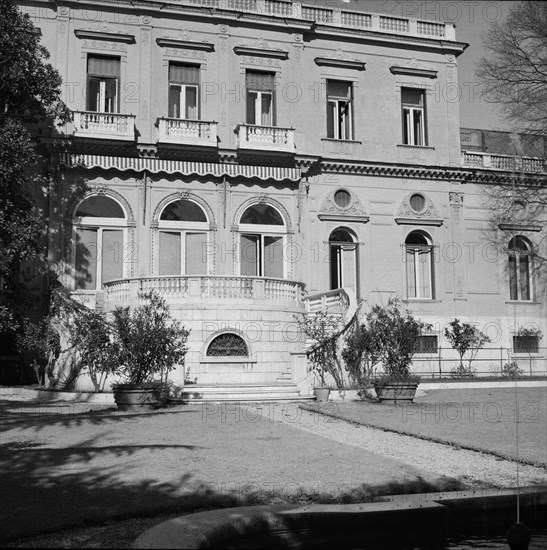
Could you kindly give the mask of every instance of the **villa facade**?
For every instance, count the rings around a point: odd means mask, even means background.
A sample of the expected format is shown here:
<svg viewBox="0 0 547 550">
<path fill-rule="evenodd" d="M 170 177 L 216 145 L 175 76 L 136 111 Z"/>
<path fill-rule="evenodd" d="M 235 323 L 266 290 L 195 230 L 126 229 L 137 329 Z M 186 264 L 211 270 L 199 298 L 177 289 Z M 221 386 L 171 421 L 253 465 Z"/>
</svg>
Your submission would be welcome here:
<svg viewBox="0 0 547 550">
<path fill-rule="evenodd" d="M 17 3 L 31 16 L 63 80 L 63 99 L 73 112 L 73 122 L 54 134 L 42 136 L 50 174 L 48 262 L 58 267 L 64 284 L 90 307 L 110 311 L 117 305 L 137 305 L 139 291 L 156 290 L 166 297 L 174 316 L 191 329 L 186 365 L 173 372 L 175 382 L 189 377 L 205 384 L 295 384 L 305 394 L 311 388 L 297 319 L 328 304 L 343 315 L 399 295 L 416 315 L 434 325 L 414 368 L 435 373 L 437 348 L 445 345 L 441 329 L 456 317 L 487 331 L 495 346 L 514 350 L 514 337 L 520 326 L 536 326 L 547 335 L 545 294 L 535 277 L 528 254 L 545 230 L 545 225 L 495 228 L 513 242 L 511 255 L 493 245 L 483 187 L 510 180 L 516 161 L 512 156 L 484 152 L 476 142 L 460 142 L 459 105 L 450 90 L 458 86 L 457 62 L 467 45 L 456 40 L 454 25 L 335 9 L 284 0 L 73 1 L 25 0 Z M 538 158 L 519 159 L 519 170 L 534 180 L 546 170 Z M 545 371 L 545 339 L 539 341 L 533 368 Z M 472 130 L 464 131 L 467 140 L 474 140 Z"/>
</svg>

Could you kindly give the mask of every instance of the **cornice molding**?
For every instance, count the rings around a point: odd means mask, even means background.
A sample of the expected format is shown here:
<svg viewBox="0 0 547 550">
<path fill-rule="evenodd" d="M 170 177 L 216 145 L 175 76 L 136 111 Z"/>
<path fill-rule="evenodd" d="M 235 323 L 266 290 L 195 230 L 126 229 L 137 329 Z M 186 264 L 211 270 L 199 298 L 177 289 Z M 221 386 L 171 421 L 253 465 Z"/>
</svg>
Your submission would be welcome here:
<svg viewBox="0 0 547 550">
<path fill-rule="evenodd" d="M 314 61 L 319 66 L 328 66 L 332 67 L 341 68 L 351 69 L 363 71 L 365 70 L 365 63 L 360 61 L 340 59 L 336 58 L 320 57 L 316 57 Z"/>
<path fill-rule="evenodd" d="M 392 74 L 410 76 L 424 77 L 426 78 L 437 79 L 438 71 L 427 69 L 423 69 L 415 67 L 391 66 L 389 70 Z"/>
<path fill-rule="evenodd" d="M 115 32 L 97 31 L 85 29 L 75 29 L 74 33 L 78 39 L 87 39 L 108 41 L 121 42 L 131 44 L 135 44 L 135 35 L 126 34 L 122 34 Z"/>
<path fill-rule="evenodd" d="M 498 228 L 503 231 L 522 232 L 538 232 L 542 231 L 543 227 L 542 225 L 523 224 L 513 223 L 498 223 Z"/>
<path fill-rule="evenodd" d="M 206 42 L 201 42 L 162 37 L 156 38 L 156 43 L 161 47 L 181 48 L 188 49 L 210 52 L 214 52 L 214 44 Z"/>
<path fill-rule="evenodd" d="M 283 50 L 267 49 L 263 49 L 255 47 L 243 46 L 236 46 L 232 50 L 238 55 L 243 55 L 263 57 L 279 59 L 285 60 L 288 59 L 288 51 Z"/>
</svg>

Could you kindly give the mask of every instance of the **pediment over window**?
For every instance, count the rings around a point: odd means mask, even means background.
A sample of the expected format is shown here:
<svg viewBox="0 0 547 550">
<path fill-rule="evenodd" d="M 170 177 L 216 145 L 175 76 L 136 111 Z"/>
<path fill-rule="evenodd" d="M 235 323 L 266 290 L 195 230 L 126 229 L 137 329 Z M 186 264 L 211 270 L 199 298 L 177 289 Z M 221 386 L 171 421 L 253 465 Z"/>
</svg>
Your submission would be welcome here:
<svg viewBox="0 0 547 550">
<path fill-rule="evenodd" d="M 365 69 L 365 63 L 354 57 L 352 57 L 339 48 L 333 56 L 323 57 L 316 57 L 314 60 L 318 66 L 326 66 L 364 71 Z"/>
<path fill-rule="evenodd" d="M 214 44 L 206 42 L 200 42 L 188 40 L 183 40 L 172 38 L 164 37 L 160 37 L 156 39 L 156 43 L 161 47 L 165 47 L 187 49 L 197 50 L 209 52 L 214 52 Z"/>
<path fill-rule="evenodd" d="M 135 41 L 135 35 L 121 33 L 117 30 L 107 25 L 103 25 L 94 29 L 75 29 L 74 32 L 77 38 L 82 39 L 89 39 L 96 40 L 120 42 L 133 44 Z"/>
<path fill-rule="evenodd" d="M 245 55 L 263 57 L 281 59 L 285 60 L 288 59 L 288 51 L 282 49 L 275 46 L 261 38 L 251 43 L 244 43 L 234 47 L 234 52 L 238 55 Z"/>
<path fill-rule="evenodd" d="M 433 70 L 429 69 L 417 68 L 419 67 L 392 66 L 389 71 L 393 74 L 409 76 L 414 76 L 434 79 L 437 78 L 438 71 Z"/>
<path fill-rule="evenodd" d="M 543 225 L 531 224 L 507 223 L 501 223 L 497 225 L 499 229 L 504 231 L 519 232 L 539 232 L 543 229 Z"/>
<path fill-rule="evenodd" d="M 395 222 L 399 225 L 418 225 L 441 226 L 443 221 L 432 201 L 425 194 L 418 192 L 414 192 L 409 194 L 405 197 L 397 211 L 395 218 Z"/>
<path fill-rule="evenodd" d="M 366 212 L 359 198 L 345 189 L 337 189 L 330 192 L 322 203 L 318 216 L 320 220 L 325 221 L 356 222 L 365 223 L 369 221 L 369 217 Z"/>
</svg>

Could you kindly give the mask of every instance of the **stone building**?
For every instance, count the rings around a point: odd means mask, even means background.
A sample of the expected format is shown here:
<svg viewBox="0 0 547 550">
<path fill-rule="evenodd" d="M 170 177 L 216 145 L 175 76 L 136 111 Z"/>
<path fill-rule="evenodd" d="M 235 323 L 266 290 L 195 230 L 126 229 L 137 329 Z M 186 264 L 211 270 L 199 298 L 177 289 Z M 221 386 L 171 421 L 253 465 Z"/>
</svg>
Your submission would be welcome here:
<svg viewBox="0 0 547 550">
<path fill-rule="evenodd" d="M 51 178 L 49 213 L 49 263 L 60 267 L 64 283 L 90 307 L 110 310 L 118 305 L 137 304 L 139 290 L 155 289 L 167 298 L 172 311 L 191 331 L 186 367 L 199 384 L 279 384 L 308 393 L 311 382 L 306 370 L 302 339 L 295 318 L 326 304 L 347 315 L 361 299 L 366 307 L 399 295 L 416 315 L 434 325 L 413 368 L 435 374 L 443 325 L 457 317 L 487 330 L 498 350 L 491 361 L 499 363 L 499 348 L 515 350 L 513 338 L 519 326 L 531 323 L 545 333 L 546 297 L 535 282 L 528 252 L 545 229 L 544 225 L 520 228 L 511 259 L 491 244 L 482 186 L 511 179 L 511 156 L 490 154 L 473 145 L 460 147 L 459 107 L 449 90 L 458 84 L 457 61 L 467 45 L 456 40 L 454 25 L 367 13 L 284 0 L 200 0 L 130 1 L 22 0 L 21 9 L 30 14 L 63 79 L 64 100 L 75 115 L 58 136 L 44 136 Z M 540 160 L 528 158 L 523 169 L 532 179 L 545 170 Z M 545 371 L 542 339 L 533 366 Z M 183 366 L 172 375 L 179 383 L 186 377 Z"/>
</svg>

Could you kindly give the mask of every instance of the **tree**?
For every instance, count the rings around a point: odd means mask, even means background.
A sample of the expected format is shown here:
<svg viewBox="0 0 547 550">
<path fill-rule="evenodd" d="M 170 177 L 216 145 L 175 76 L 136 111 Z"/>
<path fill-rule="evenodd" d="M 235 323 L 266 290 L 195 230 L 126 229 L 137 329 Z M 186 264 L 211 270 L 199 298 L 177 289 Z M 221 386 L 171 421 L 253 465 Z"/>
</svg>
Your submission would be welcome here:
<svg viewBox="0 0 547 550">
<path fill-rule="evenodd" d="M 36 201 L 37 192 L 47 183 L 45 178 L 36 173 L 37 155 L 30 131 L 38 125 L 52 130 L 56 121 L 63 123 L 69 120 L 70 112 L 61 99 L 61 79 L 57 71 L 47 62 L 50 53 L 39 43 L 39 34 L 28 15 L 22 13 L 8 0 L 0 0 L 0 49 L 2 56 L 0 63 L 0 170 L 0 277 L 17 283 L 20 263 L 36 255 L 41 249 L 44 220 Z"/>
<path fill-rule="evenodd" d="M 547 6 L 546 2 L 524 1 L 518 3 L 510 9 L 505 22 L 495 22 L 486 35 L 484 45 L 489 55 L 481 60 L 478 75 L 489 95 L 495 97 L 502 107 L 508 118 L 521 130 L 537 132 L 543 136 L 547 135 L 547 54 Z"/>
<path fill-rule="evenodd" d="M 490 338 L 484 333 L 472 325 L 467 323 L 461 323 L 457 318 L 447 326 L 444 331 L 444 335 L 451 345 L 454 350 L 456 350 L 460 357 L 460 366 L 452 372 L 457 375 L 468 376 L 473 376 L 473 370 L 471 366 L 472 362 L 479 350 L 483 347 L 485 343 L 490 342 Z M 469 365 L 467 369 L 463 364 L 463 356 L 469 351 L 468 361 Z"/>
</svg>

